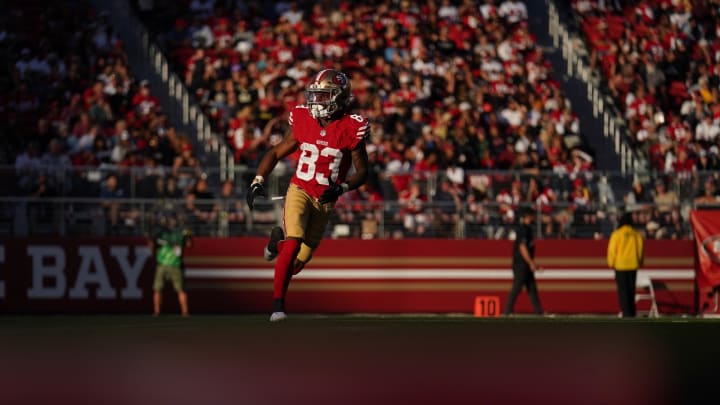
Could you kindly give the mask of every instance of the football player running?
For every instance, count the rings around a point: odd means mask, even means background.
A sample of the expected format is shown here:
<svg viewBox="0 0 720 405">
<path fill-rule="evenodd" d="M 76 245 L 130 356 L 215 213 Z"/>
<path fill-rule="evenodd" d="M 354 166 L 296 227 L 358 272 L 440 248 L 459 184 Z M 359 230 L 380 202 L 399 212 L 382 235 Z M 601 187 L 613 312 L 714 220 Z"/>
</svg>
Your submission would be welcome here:
<svg viewBox="0 0 720 405">
<path fill-rule="evenodd" d="M 316 74 L 307 85 L 305 93 L 306 104 L 294 107 L 290 112 L 288 120 L 290 127 L 283 140 L 272 148 L 263 156 L 247 194 L 247 204 L 252 211 L 256 197 L 267 197 L 264 187 L 264 181 L 279 161 L 296 150 L 300 151 L 297 167 L 286 193 L 283 220 L 285 232 L 279 226 L 272 229 L 269 242 L 265 249 L 265 259 L 271 260 L 277 257 L 274 273 L 273 298 L 271 321 L 280 321 L 287 318 L 285 311 L 285 298 L 292 275 L 299 273 L 310 260 L 324 233 L 329 217 L 339 196 L 364 184 L 367 177 L 368 159 L 364 140 L 369 136 L 369 122 L 363 116 L 351 113 L 350 106 L 353 100 L 350 81 L 344 73 L 331 69 L 324 69 Z M 351 176 L 347 176 L 351 165 L 355 168 Z"/>
</svg>

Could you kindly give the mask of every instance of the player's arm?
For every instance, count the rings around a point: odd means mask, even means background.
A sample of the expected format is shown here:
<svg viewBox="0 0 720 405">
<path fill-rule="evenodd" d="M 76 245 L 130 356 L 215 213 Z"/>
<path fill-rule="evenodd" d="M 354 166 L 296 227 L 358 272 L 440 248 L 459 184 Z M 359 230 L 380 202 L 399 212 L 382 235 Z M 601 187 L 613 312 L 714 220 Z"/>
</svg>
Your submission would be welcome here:
<svg viewBox="0 0 720 405">
<path fill-rule="evenodd" d="M 268 151 L 266 152 L 258 166 L 256 173 L 256 176 L 261 176 L 263 179 L 269 175 L 275 167 L 279 161 L 293 152 L 298 148 L 299 143 L 293 134 L 292 130 L 288 129 L 282 141 L 274 146 Z"/>
<path fill-rule="evenodd" d="M 610 237 L 608 244 L 607 255 L 607 263 L 609 268 L 614 269 L 615 265 L 616 253 L 617 235 L 614 231 Z"/>
<path fill-rule="evenodd" d="M 533 272 L 537 270 L 538 268 L 530 255 L 529 251 L 525 243 L 520 243 L 518 247 L 521 255 L 528 265 Z"/>
<path fill-rule="evenodd" d="M 346 181 L 341 184 L 333 183 L 324 191 L 319 200 L 321 204 L 336 202 L 340 195 L 348 191 L 356 189 L 365 183 L 367 179 L 368 165 L 368 158 L 364 141 L 360 141 L 351 152 L 351 158 L 355 171 Z"/>
<path fill-rule="evenodd" d="M 352 163 L 354 167 L 354 173 L 346 180 L 347 188 L 345 191 L 357 189 L 367 181 L 368 173 L 368 155 L 367 155 L 365 142 L 362 141 L 352 150 L 351 155 Z"/>
<path fill-rule="evenodd" d="M 526 234 L 527 230 L 521 228 L 521 229 L 517 236 L 518 250 L 522 258 L 526 262 L 530 269 L 534 272 L 539 269 L 531 256 L 527 244 L 530 237 Z"/>
<path fill-rule="evenodd" d="M 246 198 L 247 203 L 250 210 L 254 208 L 254 199 L 259 196 L 266 197 L 266 193 L 264 189 L 264 185 L 265 177 L 269 175 L 281 159 L 287 156 L 298 148 L 299 143 L 293 134 L 292 129 L 288 129 L 283 140 L 266 152 L 258 166 L 255 177 L 252 182 Z"/>
</svg>

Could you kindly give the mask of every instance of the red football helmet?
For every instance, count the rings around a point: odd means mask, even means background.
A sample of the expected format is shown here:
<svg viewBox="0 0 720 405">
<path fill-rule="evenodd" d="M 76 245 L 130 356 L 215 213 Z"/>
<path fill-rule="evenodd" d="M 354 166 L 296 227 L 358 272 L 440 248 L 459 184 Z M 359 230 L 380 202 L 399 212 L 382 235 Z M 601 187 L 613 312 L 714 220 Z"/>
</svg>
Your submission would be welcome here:
<svg viewBox="0 0 720 405">
<path fill-rule="evenodd" d="M 331 69 L 324 69 L 315 75 L 311 80 L 306 89 L 306 104 L 311 114 L 315 118 L 328 118 L 337 112 L 347 107 L 351 102 L 351 86 L 348 77 L 343 73 L 339 71 Z"/>
</svg>

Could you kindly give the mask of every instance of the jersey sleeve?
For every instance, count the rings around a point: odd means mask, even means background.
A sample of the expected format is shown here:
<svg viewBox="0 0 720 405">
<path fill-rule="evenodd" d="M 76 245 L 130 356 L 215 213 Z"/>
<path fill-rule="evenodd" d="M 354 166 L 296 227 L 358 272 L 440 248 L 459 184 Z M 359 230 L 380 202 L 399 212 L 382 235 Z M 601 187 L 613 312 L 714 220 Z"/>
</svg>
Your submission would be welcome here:
<svg viewBox="0 0 720 405">
<path fill-rule="evenodd" d="M 288 117 L 288 123 L 295 137 L 299 141 L 301 141 L 300 137 L 302 137 L 305 131 L 302 130 L 304 120 L 309 114 L 306 107 L 305 109 L 303 106 L 296 106 L 290 110 Z"/>
<path fill-rule="evenodd" d="M 364 117 L 360 115 L 354 115 L 350 117 L 358 124 L 354 126 L 353 133 L 350 140 L 350 150 L 356 149 L 357 145 L 369 137 L 370 133 L 370 124 L 368 120 Z"/>
</svg>

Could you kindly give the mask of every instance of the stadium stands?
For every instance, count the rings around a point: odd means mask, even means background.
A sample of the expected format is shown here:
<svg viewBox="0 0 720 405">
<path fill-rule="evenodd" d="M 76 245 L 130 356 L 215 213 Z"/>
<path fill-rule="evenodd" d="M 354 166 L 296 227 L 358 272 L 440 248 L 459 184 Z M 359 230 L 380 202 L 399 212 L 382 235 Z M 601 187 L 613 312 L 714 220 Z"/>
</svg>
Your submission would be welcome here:
<svg viewBox="0 0 720 405">
<path fill-rule="evenodd" d="M 31 216 L 36 223 L 71 222 L 44 232 L 96 232 L 111 234 L 140 234 L 158 204 L 183 216 L 199 234 L 235 235 L 258 234 L 279 220 L 277 204 L 265 203 L 251 217 L 241 204 L 246 177 L 266 149 L 279 140 L 286 129 L 286 110 L 303 101 L 303 88 L 308 75 L 323 66 L 342 69 L 351 75 L 358 110 L 372 121 L 372 136 L 367 147 L 373 171 L 367 187 L 341 197 L 330 233 L 337 237 L 510 237 L 518 206 L 533 205 L 542 213 L 538 230 L 545 237 L 597 238 L 609 235 L 617 210 L 632 207 L 651 238 L 687 238 L 686 214 L 690 205 L 717 203 L 716 177 L 695 177 L 691 171 L 717 169 L 717 138 L 712 135 L 718 118 L 705 118 L 683 132 L 685 116 L 669 112 L 689 105 L 679 84 L 668 87 L 675 98 L 660 98 L 654 88 L 662 88 L 659 74 L 649 76 L 646 84 L 618 97 L 636 97 L 624 112 L 648 133 L 647 154 L 664 153 L 661 163 L 667 177 L 594 172 L 594 151 L 587 148 L 581 125 L 528 26 L 522 1 L 417 3 L 380 0 L 357 4 L 340 1 L 335 8 L 312 2 L 158 1 L 133 5 L 217 130 L 224 135 L 240 168 L 237 185 L 229 180 L 216 190 L 202 178 L 209 167 L 202 167 L 187 139 L 176 131 L 143 78 L 134 77 L 127 66 L 125 44 L 117 40 L 105 17 L 80 0 L 58 6 L 36 1 L 13 2 L 1 48 L 11 62 L 0 95 L 0 113 L 3 119 L 0 163 L 13 165 L 2 172 L 3 194 L 10 197 L 101 198 L 95 202 L 56 199 L 51 203 L 29 203 L 21 215 L 13 215 L 12 200 L 3 201 L 3 223 L 12 223 L 32 209 L 43 215 Z M 589 34 L 606 16 L 615 33 L 628 16 L 611 10 L 601 13 L 584 3 L 573 2 Z M 682 72 L 699 83 L 704 75 L 712 102 L 697 104 L 710 111 L 717 110 L 717 64 Z M 631 63 L 619 64 L 597 54 L 598 68 L 606 72 L 638 67 Z M 700 149 L 680 139 L 695 137 L 698 128 L 708 142 Z M 650 147 L 655 139 L 669 139 L 665 132 L 674 134 L 671 142 Z M 661 113 L 668 125 L 647 125 Z M 286 173 L 274 181 L 277 191 L 288 181 Z M 718 39 L 706 29 L 708 47 Z M 677 151 L 677 159 L 667 164 L 669 150 Z M 656 179 L 665 183 L 664 190 L 654 187 Z M 291 170 L 295 162 L 289 158 L 284 167 Z"/>
<path fill-rule="evenodd" d="M 184 7 L 175 7 L 172 26 L 162 22 L 170 20 L 167 11 L 160 20 L 148 16 L 148 26 L 157 30 L 158 37 L 220 133 L 226 133 L 229 144 L 235 149 L 238 162 L 254 165 L 262 151 L 282 134 L 284 123 L 276 121 L 291 106 L 303 102 L 302 91 L 308 75 L 322 66 L 338 68 L 350 72 L 358 100 L 358 110 L 374 122 L 373 142 L 384 166 L 422 170 L 428 167 L 428 159 L 436 159 L 437 168 L 444 169 L 452 164 L 465 169 L 554 169 L 573 165 L 572 151 L 584 148 L 579 125 L 527 26 L 524 7 L 515 9 L 512 2 L 480 7 L 477 2 L 417 6 L 409 2 L 378 1 L 351 8 L 349 3 L 341 2 L 337 10 L 303 2 L 280 2 L 274 7 L 240 9 L 223 2 L 187 2 Z M 582 165 L 592 167 L 591 154 L 584 153 Z M 489 159 L 482 158 L 485 149 L 490 151 Z"/>
<path fill-rule="evenodd" d="M 388 200 L 408 192 L 409 177 L 424 184 L 425 172 L 455 171 L 455 180 L 447 184 L 459 200 L 477 192 L 464 172 L 479 170 L 551 171 L 574 174 L 592 169 L 592 154 L 583 143 L 580 126 L 531 33 L 527 29 L 527 12 L 521 2 L 503 2 L 496 7 L 475 2 L 416 5 L 410 2 L 379 1 L 352 7 L 346 1 L 334 9 L 303 2 L 284 2 L 272 7 L 242 9 L 224 2 L 192 2 L 158 18 L 146 13 L 147 26 L 156 29 L 158 37 L 219 132 L 225 133 L 239 163 L 254 166 L 266 148 L 281 137 L 286 127 L 283 117 L 288 108 L 301 102 L 306 78 L 321 66 L 335 67 L 351 73 L 360 112 L 372 120 L 374 135 L 369 144 L 377 171 L 390 171 L 389 184 L 370 183 L 369 188 Z M 512 179 L 507 177 L 491 183 L 492 192 L 472 196 L 485 202 L 504 192 Z M 567 184 L 556 192 L 564 199 L 574 190 Z"/>
<path fill-rule="evenodd" d="M 628 124 L 631 140 L 637 152 L 645 155 L 653 169 L 665 173 L 681 173 L 717 170 L 720 139 L 720 42 L 719 4 L 715 1 L 706 2 L 664 1 L 603 2 L 587 0 L 572 0 L 571 4 L 576 16 L 578 25 L 591 52 L 591 67 L 603 77 L 607 88 Z"/>
<path fill-rule="evenodd" d="M 52 197 L 56 196 L 116 198 L 130 197 L 159 198 L 168 193 L 165 184 L 172 175 L 184 191 L 190 190 L 198 174 L 191 164 L 193 152 L 188 139 L 175 131 L 145 80 L 133 76 L 128 67 L 124 43 L 118 40 L 105 14 L 96 12 L 86 0 L 50 4 L 39 1 L 13 1 L 8 6 L 12 12 L 4 17 L 7 29 L 3 32 L 2 51 L 8 58 L 7 73 L 0 95 L 0 114 L 4 123 L 0 155 L 0 163 L 14 166 L 17 176 L 14 182 L 5 175 L 2 194 L 12 196 Z M 112 228 L 123 225 L 135 228 L 136 211 L 112 203 L 113 208 L 108 225 Z M 127 233 L 136 233 L 138 229 L 127 229 Z M 168 167 L 172 167 L 172 173 L 166 173 Z M 119 221 L 120 214 L 126 221 Z"/>
</svg>

